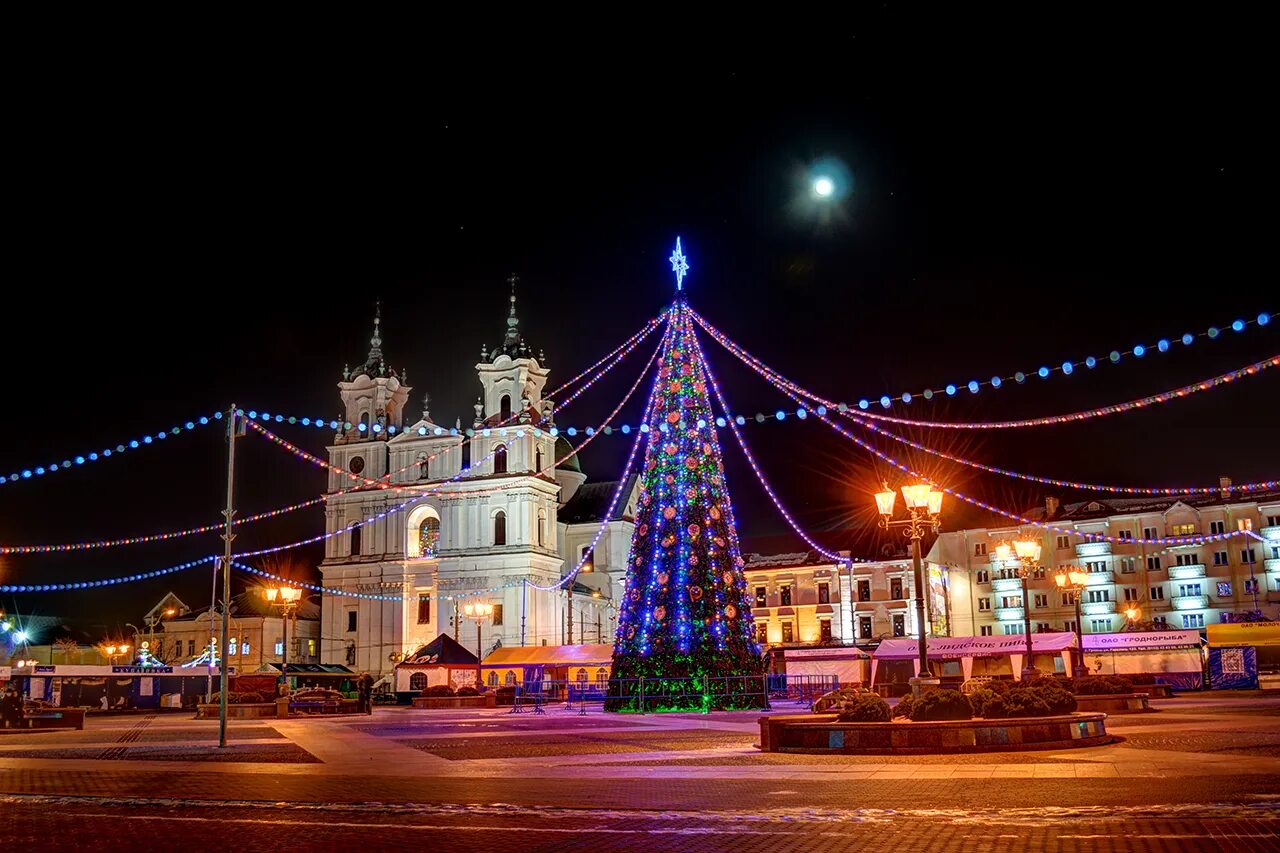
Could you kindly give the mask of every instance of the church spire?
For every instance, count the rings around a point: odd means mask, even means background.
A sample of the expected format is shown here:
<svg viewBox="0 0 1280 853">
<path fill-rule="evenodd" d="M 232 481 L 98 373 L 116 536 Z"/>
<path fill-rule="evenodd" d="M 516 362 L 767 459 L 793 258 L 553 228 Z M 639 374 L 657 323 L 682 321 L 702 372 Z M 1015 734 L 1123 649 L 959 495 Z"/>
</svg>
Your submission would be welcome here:
<svg viewBox="0 0 1280 853">
<path fill-rule="evenodd" d="M 519 320 L 516 313 L 516 296 L 515 289 L 519 279 L 513 272 L 507 280 L 511 288 L 509 315 L 507 319 L 507 330 L 504 338 L 503 349 L 509 351 L 517 347 L 521 341 L 518 329 Z"/>
<path fill-rule="evenodd" d="M 383 362 L 383 354 L 381 348 L 382 341 L 380 328 L 381 316 L 381 304 L 379 299 L 376 303 L 373 331 L 370 341 L 370 347 L 366 362 L 366 372 L 373 376 L 373 371 Z"/>
</svg>

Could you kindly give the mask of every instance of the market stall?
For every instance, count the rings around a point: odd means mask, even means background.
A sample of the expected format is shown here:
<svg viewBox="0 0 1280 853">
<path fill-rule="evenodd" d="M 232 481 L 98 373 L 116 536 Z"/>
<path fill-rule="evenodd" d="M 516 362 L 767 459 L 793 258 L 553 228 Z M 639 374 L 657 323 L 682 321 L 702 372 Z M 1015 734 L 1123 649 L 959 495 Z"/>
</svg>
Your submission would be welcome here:
<svg viewBox="0 0 1280 853">
<path fill-rule="evenodd" d="M 1170 631 L 1140 631 L 1083 635 L 1084 667 L 1093 675 L 1153 675 L 1161 682 L 1178 689 L 1198 689 L 1203 686 L 1203 658 L 1201 650 L 1202 640 L 1197 630 L 1174 630 Z"/>
<path fill-rule="evenodd" d="M 1003 636 L 929 637 L 926 642 L 927 654 L 931 664 L 938 663 L 935 675 L 943 675 L 943 668 L 949 664 L 958 670 L 958 675 L 966 681 L 976 676 L 1021 678 L 1026 648 L 1025 634 Z M 1070 651 L 1075 645 L 1074 633 L 1066 632 L 1047 632 L 1032 634 L 1033 665 L 1046 674 L 1061 672 L 1070 674 Z M 918 639 L 904 637 L 884 640 L 874 652 L 871 661 L 871 684 L 875 684 L 882 663 L 910 663 L 914 674 L 919 674 Z"/>
<path fill-rule="evenodd" d="M 441 634 L 395 666 L 395 692 L 419 692 L 431 686 L 447 685 L 453 688 L 475 684 L 478 661 L 476 655 L 468 650 L 447 634 Z"/>
<path fill-rule="evenodd" d="M 835 647 L 793 648 L 785 649 L 782 656 L 785 674 L 790 678 L 796 676 L 824 676 L 837 678 L 840 686 L 860 685 L 866 681 L 869 656 L 866 652 L 853 647 L 833 646 Z"/>
</svg>

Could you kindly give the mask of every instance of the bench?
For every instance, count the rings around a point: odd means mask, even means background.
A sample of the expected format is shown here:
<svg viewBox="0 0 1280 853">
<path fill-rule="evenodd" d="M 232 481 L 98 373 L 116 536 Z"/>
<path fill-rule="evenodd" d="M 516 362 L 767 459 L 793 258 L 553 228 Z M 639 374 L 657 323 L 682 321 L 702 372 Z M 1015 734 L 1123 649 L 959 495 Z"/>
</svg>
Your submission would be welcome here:
<svg viewBox="0 0 1280 853">
<path fill-rule="evenodd" d="M 83 730 L 85 713 L 84 709 L 60 708 L 46 710 L 26 711 L 23 715 L 23 727 L 30 729 L 68 729 Z"/>
</svg>

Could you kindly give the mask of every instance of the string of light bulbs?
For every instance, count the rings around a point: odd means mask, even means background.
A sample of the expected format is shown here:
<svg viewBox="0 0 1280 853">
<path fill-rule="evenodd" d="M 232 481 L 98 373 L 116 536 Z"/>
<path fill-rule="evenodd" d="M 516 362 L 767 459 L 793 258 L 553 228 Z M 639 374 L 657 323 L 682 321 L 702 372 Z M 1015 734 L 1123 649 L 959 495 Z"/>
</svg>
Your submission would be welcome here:
<svg viewBox="0 0 1280 853">
<path fill-rule="evenodd" d="M 1093 541 L 1102 541 L 1126 544 L 1150 544 L 1167 545 L 1200 544 L 1224 540 L 1241 534 L 1238 530 L 1219 534 L 1145 538 L 1134 537 L 1123 539 L 1115 536 L 1086 532 L 1049 523 L 1040 522 L 1018 513 L 994 506 L 955 489 L 941 484 L 877 448 L 831 420 L 827 414 L 815 416 L 839 434 L 898 470 L 960 500 L 1015 521 L 1020 524 L 1077 536 Z M 798 403 L 802 402 L 793 392 L 779 384 L 774 385 Z"/>
<path fill-rule="evenodd" d="M 317 593 L 368 600 L 401 602 L 426 600 L 445 601 L 486 595 L 519 586 L 519 584 L 506 584 L 485 589 L 472 590 L 444 595 L 435 595 L 427 593 L 417 593 L 406 595 L 366 593 L 356 592 L 333 587 L 325 587 L 315 584 L 291 579 L 233 560 L 231 565 L 238 570 L 253 575 Z"/>
<path fill-rule="evenodd" d="M 555 590 L 572 583 L 589 559 L 612 518 L 618 502 L 630 476 L 642 438 L 649 431 L 645 429 L 637 432 L 622 474 L 614 490 L 607 508 L 588 547 L 583 550 L 582 555 L 575 567 L 557 582 L 547 586 L 530 583 L 531 588 L 543 591 Z M 672 321 L 668 318 L 668 326 L 660 343 L 644 372 L 637 379 L 628 393 L 628 398 L 633 393 L 656 360 L 658 364 L 642 416 L 642 422 L 647 425 L 655 404 L 661 367 L 666 358 L 670 348 L 671 326 Z"/>
<path fill-rule="evenodd" d="M 400 512 L 423 501 L 440 492 L 442 486 L 455 482 L 472 471 L 478 462 L 461 470 L 458 474 L 423 491 L 415 489 L 405 489 L 416 496 L 358 521 L 347 524 L 340 528 L 290 543 L 242 552 L 235 555 L 242 558 L 276 553 L 323 541 L 348 532 L 353 528 L 365 526 Z M 629 401 L 657 358 L 661 347 L 656 348 L 640 374 L 622 399 L 609 414 L 601 426 L 607 425 Z M 557 459 L 553 452 L 551 464 L 538 471 L 531 471 L 529 476 L 538 476 L 554 471 L 556 467 L 580 453 L 601 432 L 597 429 L 593 434 L 563 457 Z M 480 488 L 469 491 L 448 491 L 451 497 L 472 494 L 485 494 L 491 492 L 491 488 Z M 266 429 L 249 421 L 250 425 L 269 434 Z M 494 454 L 490 453 L 486 455 L 485 460 Z"/>
<path fill-rule="evenodd" d="M 1125 412 L 1220 387 L 1240 379 L 1257 375 L 1264 370 L 1280 365 L 1280 354 L 1217 376 L 1170 391 L 1122 403 L 1068 414 L 1020 420 L 980 422 L 947 422 L 899 418 L 868 411 L 864 400 L 857 405 L 865 417 L 896 423 L 922 427 L 958 429 L 1000 429 L 1070 423 Z M 733 341 L 696 313 L 692 312 L 694 319 L 719 343 L 763 375 L 801 397 L 815 401 L 843 413 L 851 409 L 846 403 L 832 401 L 802 387 L 778 373 Z"/>
<path fill-rule="evenodd" d="M 1188 332 L 1172 338 L 1160 338 L 1155 344 L 1138 344 L 1127 350 L 1113 349 L 1102 359 L 1091 356 L 1076 360 L 1067 360 L 1056 366 L 1043 365 L 1031 371 L 1018 371 L 1002 376 L 998 373 L 987 380 L 970 380 L 966 382 L 950 383 L 936 389 L 927 388 L 922 391 L 860 399 L 857 405 L 865 410 L 877 402 L 883 408 L 889 408 L 895 403 L 909 404 L 916 398 L 930 400 L 937 396 L 954 396 L 961 391 L 977 394 L 984 388 L 999 389 L 1011 382 L 1022 384 L 1032 378 L 1047 379 L 1055 375 L 1070 376 L 1082 367 L 1091 370 L 1103 364 L 1116 364 L 1128 357 L 1142 358 L 1151 353 L 1166 353 L 1178 344 L 1188 348 L 1199 338 L 1217 339 L 1224 330 L 1216 325 L 1196 333 Z M 1249 320 L 1238 318 L 1225 326 L 1235 332 L 1242 332 L 1251 326 L 1266 327 L 1272 319 L 1272 313 L 1262 312 Z M 695 319 L 706 328 L 706 320 L 695 313 Z"/>
<path fill-rule="evenodd" d="M 58 592 L 96 588 L 141 581 L 181 572 L 217 559 L 216 555 L 210 555 L 195 560 L 157 570 L 112 578 L 88 581 L 65 582 L 34 584 L 0 584 L 0 593 Z"/>
<path fill-rule="evenodd" d="M 102 460 L 163 441 L 184 431 L 190 431 L 223 417 L 225 413 L 218 411 L 210 415 L 187 421 L 170 429 L 146 435 L 97 451 L 88 452 L 46 465 L 23 469 L 12 473 L 6 477 L 0 477 L 0 484 L 35 478 Z"/>
<path fill-rule="evenodd" d="M 688 333 L 689 341 L 696 350 L 703 365 L 714 394 L 724 415 L 717 419 L 717 425 L 722 427 L 727 425 L 764 491 L 777 511 L 797 535 L 819 554 L 827 559 L 843 563 L 851 562 L 849 557 L 825 548 L 808 534 L 798 523 L 784 505 L 767 479 L 741 433 L 735 419 L 729 415 L 731 411 L 723 391 L 691 326 Z"/>
</svg>

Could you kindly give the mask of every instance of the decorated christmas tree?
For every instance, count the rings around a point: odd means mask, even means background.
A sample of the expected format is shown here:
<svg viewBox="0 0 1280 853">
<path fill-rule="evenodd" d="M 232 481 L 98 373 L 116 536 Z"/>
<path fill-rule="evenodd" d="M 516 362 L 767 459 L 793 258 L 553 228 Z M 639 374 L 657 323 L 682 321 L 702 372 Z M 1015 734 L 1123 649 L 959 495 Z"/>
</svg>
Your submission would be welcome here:
<svg viewBox="0 0 1280 853">
<path fill-rule="evenodd" d="M 709 397 L 708 377 L 687 309 L 680 298 L 671 313 L 646 424 L 647 436 L 626 584 L 622 599 L 606 711 L 675 711 L 760 708 L 765 706 L 763 659 L 754 634 L 736 529 Z"/>
</svg>

